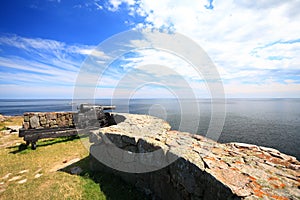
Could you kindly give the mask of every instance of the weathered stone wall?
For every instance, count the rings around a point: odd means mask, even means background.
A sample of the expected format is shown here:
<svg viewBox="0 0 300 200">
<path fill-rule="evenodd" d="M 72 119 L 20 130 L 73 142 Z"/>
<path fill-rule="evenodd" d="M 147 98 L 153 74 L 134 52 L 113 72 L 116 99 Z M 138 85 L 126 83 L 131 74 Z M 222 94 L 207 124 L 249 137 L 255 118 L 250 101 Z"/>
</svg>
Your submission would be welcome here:
<svg viewBox="0 0 300 200">
<path fill-rule="evenodd" d="M 162 120 L 150 116 L 122 114 L 124 119 L 117 124 L 109 127 L 101 128 L 90 135 L 90 142 L 94 143 L 90 146 L 91 169 L 94 171 L 114 173 L 143 191 L 154 199 L 170 199 L 174 200 L 189 199 L 209 199 L 213 200 L 222 199 L 280 199 L 284 200 L 293 199 L 300 199 L 300 163 L 294 157 L 286 155 L 274 149 L 252 145 L 235 143 L 221 144 L 201 136 L 183 132 L 171 131 L 169 125 Z M 177 161 L 153 172 L 141 173 L 128 173 L 130 166 L 137 170 L 150 168 L 161 165 L 161 162 L 168 161 L 171 157 Z M 144 155 L 143 153 L 158 151 L 156 150 L 162 150 L 165 156 L 158 163 L 154 156 Z M 123 151 L 122 156 L 118 152 L 115 147 Z M 104 164 L 98 160 L 105 160 Z"/>
<path fill-rule="evenodd" d="M 74 127 L 74 112 L 38 112 L 38 113 L 31 112 L 29 113 L 24 113 L 24 118 L 23 127 L 25 130 L 30 129 L 50 128 L 59 127 Z"/>
</svg>

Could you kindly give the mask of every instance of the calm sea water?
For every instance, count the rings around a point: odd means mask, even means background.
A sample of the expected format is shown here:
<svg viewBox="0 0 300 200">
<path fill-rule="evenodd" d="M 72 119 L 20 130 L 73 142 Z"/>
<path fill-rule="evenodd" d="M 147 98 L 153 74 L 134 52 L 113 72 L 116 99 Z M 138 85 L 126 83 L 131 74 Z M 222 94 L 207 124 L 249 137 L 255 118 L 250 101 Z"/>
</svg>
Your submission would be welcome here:
<svg viewBox="0 0 300 200">
<path fill-rule="evenodd" d="M 226 114 L 224 127 L 218 140 L 220 142 L 240 142 L 253 144 L 275 148 L 285 153 L 295 156 L 300 160 L 300 99 L 227 99 L 225 104 L 226 108 Z M 129 101 L 121 100 L 96 100 L 95 103 L 107 105 L 112 103 L 117 106 L 116 112 L 127 112 L 137 114 L 150 114 L 164 119 L 170 123 L 173 129 L 206 135 L 209 125 L 211 117 L 211 101 L 207 99 L 195 100 L 156 99 L 134 99 Z M 77 100 L 75 103 L 70 100 L 3 100 L 0 100 L 0 113 L 6 115 L 21 115 L 25 112 L 67 111 L 76 110 L 77 105 L 81 103 L 88 102 L 87 100 Z M 194 104 L 198 107 L 199 113 L 195 112 Z M 197 128 L 191 125 L 197 124 Z"/>
</svg>

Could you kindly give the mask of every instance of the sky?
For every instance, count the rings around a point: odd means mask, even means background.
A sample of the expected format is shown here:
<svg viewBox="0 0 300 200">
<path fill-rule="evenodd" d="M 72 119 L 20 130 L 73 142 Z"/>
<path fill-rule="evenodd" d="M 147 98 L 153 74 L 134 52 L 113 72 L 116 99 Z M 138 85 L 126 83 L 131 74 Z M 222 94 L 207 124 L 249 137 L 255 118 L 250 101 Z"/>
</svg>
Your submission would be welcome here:
<svg viewBox="0 0 300 200">
<path fill-rule="evenodd" d="M 107 52 L 99 47 L 115 35 L 130 30 L 157 30 L 170 34 L 179 33 L 190 39 L 205 51 L 216 68 L 223 85 L 225 97 L 232 98 L 300 98 L 300 0 L 263 0 L 259 1 L 237 0 L 192 0 L 188 1 L 176 0 L 55 0 L 10 0 L 0 2 L 0 82 L 1 98 L 17 99 L 30 98 L 73 98 L 76 85 L 83 66 L 87 65 L 89 59 L 97 54 L 97 59 L 108 57 Z M 92 71 L 89 76 L 99 80 L 97 85 L 86 85 L 94 90 L 96 98 L 111 98 L 116 89 L 120 98 L 129 96 L 139 98 L 166 97 L 170 98 L 185 95 L 187 90 L 192 90 L 197 98 L 209 98 L 211 93 L 204 78 L 194 72 L 191 63 L 172 53 L 156 49 L 140 49 L 125 54 L 117 58 L 109 65 L 105 73 L 99 74 Z M 130 85 L 135 80 L 148 80 L 147 84 L 137 81 Z"/>
</svg>

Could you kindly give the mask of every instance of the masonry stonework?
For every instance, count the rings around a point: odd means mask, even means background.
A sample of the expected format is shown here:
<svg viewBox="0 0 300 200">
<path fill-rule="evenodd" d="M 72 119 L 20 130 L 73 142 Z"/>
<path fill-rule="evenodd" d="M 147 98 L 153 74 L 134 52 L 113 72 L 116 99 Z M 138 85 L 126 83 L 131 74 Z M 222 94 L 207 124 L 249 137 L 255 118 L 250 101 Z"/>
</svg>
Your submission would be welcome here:
<svg viewBox="0 0 300 200">
<path fill-rule="evenodd" d="M 116 174 L 127 182 L 132 184 L 154 199 L 170 199 L 174 200 L 189 199 L 209 199 L 213 200 L 222 199 L 300 199 L 300 163 L 295 157 L 284 154 L 275 149 L 248 144 L 236 143 L 221 144 L 199 135 L 170 130 L 169 124 L 162 120 L 154 117 L 143 115 L 120 114 L 124 119 L 117 124 L 94 131 L 90 136 L 91 148 L 90 146 L 91 169 L 95 171 Z M 170 156 L 176 160 L 169 165 L 151 172 L 142 173 L 138 170 L 154 167 L 161 164 L 155 158 L 143 153 L 152 152 L 162 150 L 165 156 L 160 162 L 167 161 Z M 128 173 L 128 165 L 137 169 L 136 173 Z M 114 147 L 124 151 L 121 157 L 118 152 Z M 104 159 L 104 163 L 98 161 Z"/>
<path fill-rule="evenodd" d="M 52 128 L 59 127 L 74 127 L 74 112 L 32 112 L 28 113 L 24 113 L 24 118 L 23 127 L 25 130 L 30 129 Z"/>
</svg>

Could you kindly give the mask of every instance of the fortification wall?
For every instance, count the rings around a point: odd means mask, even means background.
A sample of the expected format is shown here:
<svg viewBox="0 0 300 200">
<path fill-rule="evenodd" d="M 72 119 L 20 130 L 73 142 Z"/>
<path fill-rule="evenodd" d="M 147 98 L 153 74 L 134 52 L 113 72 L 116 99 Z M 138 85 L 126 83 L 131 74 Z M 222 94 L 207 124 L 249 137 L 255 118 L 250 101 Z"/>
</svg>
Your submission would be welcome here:
<svg viewBox="0 0 300 200">
<path fill-rule="evenodd" d="M 118 124 L 95 131 L 90 136 L 91 148 L 90 146 L 91 169 L 97 172 L 114 173 L 155 199 L 210 199 L 214 200 L 219 199 L 300 199 L 300 163 L 293 157 L 282 153 L 274 149 L 254 145 L 237 143 L 221 144 L 201 136 L 188 133 L 170 130 L 170 126 L 163 120 L 143 115 L 121 114 L 116 116 Z M 162 154 L 156 154 L 152 152 L 162 152 Z"/>
</svg>

